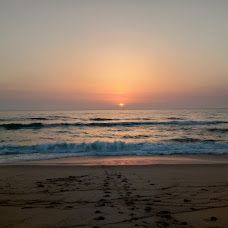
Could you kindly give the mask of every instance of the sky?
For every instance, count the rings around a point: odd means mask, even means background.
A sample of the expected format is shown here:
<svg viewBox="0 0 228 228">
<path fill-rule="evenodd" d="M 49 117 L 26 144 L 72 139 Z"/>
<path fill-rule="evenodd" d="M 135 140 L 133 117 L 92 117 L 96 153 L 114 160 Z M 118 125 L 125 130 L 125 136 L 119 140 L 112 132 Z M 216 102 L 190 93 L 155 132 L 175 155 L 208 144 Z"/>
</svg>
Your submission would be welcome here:
<svg viewBox="0 0 228 228">
<path fill-rule="evenodd" d="M 52 109 L 56 110 L 71 109 L 112 109 L 119 108 L 120 103 L 125 104 L 124 108 L 134 109 L 167 108 L 217 108 L 228 107 L 228 0 L 99 0 L 4 0 L 0 0 L 0 110 L 45 110 Z"/>
</svg>

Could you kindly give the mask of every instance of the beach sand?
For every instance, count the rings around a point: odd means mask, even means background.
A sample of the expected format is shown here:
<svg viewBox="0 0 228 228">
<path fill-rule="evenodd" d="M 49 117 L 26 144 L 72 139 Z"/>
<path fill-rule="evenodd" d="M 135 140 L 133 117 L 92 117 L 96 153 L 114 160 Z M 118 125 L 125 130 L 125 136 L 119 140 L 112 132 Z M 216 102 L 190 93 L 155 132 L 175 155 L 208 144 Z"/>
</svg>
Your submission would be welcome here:
<svg viewBox="0 0 228 228">
<path fill-rule="evenodd" d="M 95 158 L 82 158 L 80 163 L 76 163 L 77 158 L 71 158 L 21 164 L 0 165 L 0 227 L 15 227 L 19 228 L 34 227 L 59 227 L 63 228 L 80 227 L 205 227 L 228 227 L 228 167 L 227 158 L 217 156 L 217 160 L 209 156 L 205 159 L 201 157 L 189 157 L 174 161 L 172 157 L 163 157 L 159 159 L 154 157 L 146 159 L 155 159 L 156 163 L 137 163 L 134 157 L 128 157 L 131 162 L 126 163 L 127 157 L 122 157 L 122 165 L 118 166 L 118 159 L 110 158 L 99 158 L 98 163 Z M 107 165 L 100 166 L 102 159 L 108 159 Z M 114 159 L 113 166 L 110 160 Z"/>
</svg>

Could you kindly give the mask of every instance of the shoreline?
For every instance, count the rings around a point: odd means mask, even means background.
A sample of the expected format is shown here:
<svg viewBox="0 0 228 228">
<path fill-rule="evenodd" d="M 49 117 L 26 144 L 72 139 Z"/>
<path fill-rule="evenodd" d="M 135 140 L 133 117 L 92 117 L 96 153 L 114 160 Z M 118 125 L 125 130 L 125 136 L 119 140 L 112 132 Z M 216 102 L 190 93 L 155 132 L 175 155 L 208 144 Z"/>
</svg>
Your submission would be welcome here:
<svg viewBox="0 0 228 228">
<path fill-rule="evenodd" d="M 66 165 L 79 166 L 137 166 L 164 165 L 179 165 L 181 164 L 186 165 L 197 164 L 201 165 L 206 164 L 228 164 L 228 154 L 197 154 L 191 154 L 185 155 L 181 154 L 181 155 L 146 155 L 140 156 L 142 155 L 136 155 L 104 156 L 73 156 L 69 157 L 53 158 L 41 160 L 36 160 L 18 161 L 5 163 L 1 163 L 0 166 L 15 165 L 56 165 L 62 166 Z"/>
</svg>

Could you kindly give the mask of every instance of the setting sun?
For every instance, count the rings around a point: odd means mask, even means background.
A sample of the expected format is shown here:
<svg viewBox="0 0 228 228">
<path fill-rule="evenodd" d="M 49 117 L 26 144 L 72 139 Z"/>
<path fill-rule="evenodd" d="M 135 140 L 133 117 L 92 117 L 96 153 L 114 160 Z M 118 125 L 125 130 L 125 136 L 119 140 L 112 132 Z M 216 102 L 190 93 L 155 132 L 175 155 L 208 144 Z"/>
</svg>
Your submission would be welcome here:
<svg viewBox="0 0 228 228">
<path fill-rule="evenodd" d="M 125 104 L 121 103 L 119 105 L 120 107 L 124 107 Z"/>
</svg>

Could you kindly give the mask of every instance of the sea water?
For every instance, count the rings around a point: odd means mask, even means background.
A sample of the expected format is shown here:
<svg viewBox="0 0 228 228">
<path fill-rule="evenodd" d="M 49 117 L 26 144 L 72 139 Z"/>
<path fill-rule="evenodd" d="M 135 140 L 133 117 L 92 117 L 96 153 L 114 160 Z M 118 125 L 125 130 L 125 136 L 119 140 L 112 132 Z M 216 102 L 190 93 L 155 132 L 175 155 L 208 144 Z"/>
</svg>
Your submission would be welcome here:
<svg viewBox="0 0 228 228">
<path fill-rule="evenodd" d="M 70 111 L 40 111 L 0 112 L 0 163 L 22 160 L 32 160 L 74 156 L 82 156 L 123 155 L 155 155 L 178 154 L 221 154 L 228 153 L 228 109 L 216 109 L 198 110 L 104 110 Z"/>
</svg>

